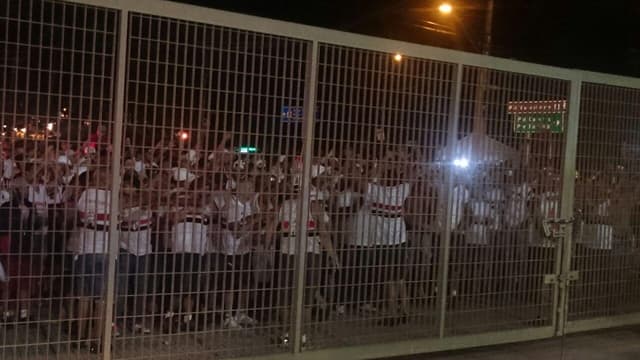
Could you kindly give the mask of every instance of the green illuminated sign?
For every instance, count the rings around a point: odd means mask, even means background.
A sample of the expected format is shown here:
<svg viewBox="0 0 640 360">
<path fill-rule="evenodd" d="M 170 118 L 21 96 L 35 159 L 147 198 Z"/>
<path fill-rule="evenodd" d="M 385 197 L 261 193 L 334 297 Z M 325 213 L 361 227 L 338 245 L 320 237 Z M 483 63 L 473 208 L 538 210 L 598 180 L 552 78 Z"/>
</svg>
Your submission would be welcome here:
<svg viewBox="0 0 640 360">
<path fill-rule="evenodd" d="M 546 100 L 542 101 L 509 101 L 507 105 L 507 113 L 513 116 L 514 133 L 536 133 L 541 132 L 562 133 L 564 129 L 565 116 L 567 109 L 567 105 L 565 100 Z"/>
<path fill-rule="evenodd" d="M 255 147 L 250 147 L 246 146 L 248 147 L 240 147 L 236 148 L 236 152 L 243 153 L 254 153 L 258 152 L 258 149 Z"/>
<path fill-rule="evenodd" d="M 563 113 L 532 113 L 528 114 L 518 114 L 514 115 L 514 132 L 519 133 L 531 133 L 544 132 L 546 131 L 554 133 L 562 133 L 564 130 L 563 126 L 564 118 Z"/>
</svg>

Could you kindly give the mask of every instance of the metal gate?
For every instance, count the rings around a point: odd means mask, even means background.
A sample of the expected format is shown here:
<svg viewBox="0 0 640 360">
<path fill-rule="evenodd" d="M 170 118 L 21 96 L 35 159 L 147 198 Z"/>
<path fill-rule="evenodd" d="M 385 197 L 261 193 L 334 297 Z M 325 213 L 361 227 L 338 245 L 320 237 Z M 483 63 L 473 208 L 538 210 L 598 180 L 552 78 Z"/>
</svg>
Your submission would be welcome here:
<svg viewBox="0 0 640 360">
<path fill-rule="evenodd" d="M 638 297 L 638 208 L 636 178 L 638 173 L 637 154 L 637 136 L 634 123 L 638 116 L 638 89 L 587 82 L 582 87 L 580 124 L 577 147 L 577 173 L 575 187 L 575 202 L 576 220 L 574 232 L 575 240 L 571 253 L 570 272 L 578 279 L 571 285 L 568 307 L 568 332 L 579 331 L 637 323 L 638 313 L 637 301 Z"/>
<path fill-rule="evenodd" d="M 583 330 L 637 323 L 637 163 L 639 140 L 635 133 L 640 83 L 634 79 L 567 70 L 351 34 L 160 1 L 83 0 L 74 2 L 11 0 L 0 5 L 1 105 L 3 158 L 0 242 L 0 354 L 3 359 L 95 358 L 114 359 L 181 358 L 373 358 L 545 338 Z"/>
</svg>

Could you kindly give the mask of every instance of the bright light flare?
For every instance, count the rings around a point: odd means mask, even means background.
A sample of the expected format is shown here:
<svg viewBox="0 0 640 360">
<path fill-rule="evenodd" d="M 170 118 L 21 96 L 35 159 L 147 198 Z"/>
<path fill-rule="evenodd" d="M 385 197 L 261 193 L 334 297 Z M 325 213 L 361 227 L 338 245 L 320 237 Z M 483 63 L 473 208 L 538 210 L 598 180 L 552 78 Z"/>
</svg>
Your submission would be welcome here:
<svg viewBox="0 0 640 360">
<path fill-rule="evenodd" d="M 47 130 L 52 131 L 54 127 L 54 123 L 47 123 L 47 127 L 46 125 Z"/>
<path fill-rule="evenodd" d="M 402 56 L 400 53 L 397 53 L 393 56 L 393 60 L 396 62 L 401 62 L 403 57 Z"/>
<path fill-rule="evenodd" d="M 447 3 L 442 3 L 438 8 L 439 12 L 445 15 L 446 15 L 450 14 L 453 10 L 453 8 L 451 4 Z"/>
<path fill-rule="evenodd" d="M 182 131 L 178 133 L 178 138 L 179 136 L 180 140 L 187 141 L 185 140 L 189 139 L 189 133 L 185 131 Z"/>
<path fill-rule="evenodd" d="M 470 164 L 469 160 L 465 158 L 458 158 L 453 161 L 453 165 L 459 168 L 464 169 L 468 168 Z"/>
</svg>

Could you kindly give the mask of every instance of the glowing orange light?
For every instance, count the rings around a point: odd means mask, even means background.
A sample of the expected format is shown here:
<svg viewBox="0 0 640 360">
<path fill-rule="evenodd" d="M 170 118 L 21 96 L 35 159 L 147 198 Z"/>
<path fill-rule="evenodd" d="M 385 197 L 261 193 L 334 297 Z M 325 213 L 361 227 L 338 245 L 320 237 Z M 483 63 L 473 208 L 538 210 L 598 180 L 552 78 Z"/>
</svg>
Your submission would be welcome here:
<svg viewBox="0 0 640 360">
<path fill-rule="evenodd" d="M 394 61 L 399 62 L 403 61 L 402 60 L 402 55 L 398 53 L 396 53 L 393 57 Z"/>
<path fill-rule="evenodd" d="M 453 8 L 451 4 L 447 3 L 442 3 L 438 8 L 439 12 L 446 15 L 450 14 L 453 10 Z"/>
</svg>

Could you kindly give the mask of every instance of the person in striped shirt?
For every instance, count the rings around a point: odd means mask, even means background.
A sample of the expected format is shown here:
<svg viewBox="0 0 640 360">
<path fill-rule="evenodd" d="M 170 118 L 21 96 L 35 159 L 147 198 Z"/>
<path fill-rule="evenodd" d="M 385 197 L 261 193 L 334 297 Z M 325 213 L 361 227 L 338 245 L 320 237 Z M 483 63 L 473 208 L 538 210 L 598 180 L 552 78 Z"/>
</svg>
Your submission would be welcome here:
<svg viewBox="0 0 640 360">
<path fill-rule="evenodd" d="M 93 170 L 90 176 L 90 184 L 80 195 L 77 201 L 77 225 L 67 244 L 68 250 L 74 253 L 73 271 L 78 299 L 78 335 L 84 339 L 89 339 L 90 349 L 93 353 L 99 351 L 104 307 L 105 276 L 109 235 L 111 196 L 111 173 L 104 167 L 100 167 Z M 90 317 L 94 319 L 92 328 L 88 321 Z"/>
</svg>

